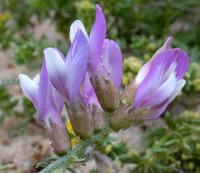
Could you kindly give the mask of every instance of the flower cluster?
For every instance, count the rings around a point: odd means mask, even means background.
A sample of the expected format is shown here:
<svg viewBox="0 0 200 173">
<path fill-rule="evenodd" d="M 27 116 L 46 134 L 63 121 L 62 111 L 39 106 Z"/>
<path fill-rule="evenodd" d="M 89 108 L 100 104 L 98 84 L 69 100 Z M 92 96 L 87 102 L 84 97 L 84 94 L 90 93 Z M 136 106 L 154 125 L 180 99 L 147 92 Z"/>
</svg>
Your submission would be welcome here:
<svg viewBox="0 0 200 173">
<path fill-rule="evenodd" d="M 165 43 L 154 55 L 151 60 L 143 66 L 137 75 L 135 80 L 123 91 L 120 90 L 122 73 L 122 58 L 121 51 L 118 45 L 115 41 L 106 38 L 106 22 L 101 8 L 98 4 L 96 7 L 96 17 L 90 34 L 88 35 L 82 22 L 79 20 L 74 21 L 70 28 L 70 39 L 71 45 L 66 55 L 63 55 L 57 48 L 46 48 L 44 51 L 44 58 L 41 73 L 32 80 L 24 74 L 20 74 L 19 77 L 22 90 L 27 97 L 32 101 L 39 114 L 39 119 L 43 122 L 52 141 L 55 150 L 59 155 L 66 151 L 71 147 L 69 137 L 64 124 L 61 118 L 61 111 L 65 105 L 71 124 L 76 135 L 84 139 L 89 137 L 97 131 L 107 126 L 114 130 L 124 129 L 129 127 L 134 123 L 146 119 L 153 119 L 159 117 L 165 110 L 168 105 L 175 97 L 186 83 L 183 77 L 188 68 L 189 59 L 186 53 L 179 48 L 171 48 L 172 37 L 168 38 Z"/>
</svg>

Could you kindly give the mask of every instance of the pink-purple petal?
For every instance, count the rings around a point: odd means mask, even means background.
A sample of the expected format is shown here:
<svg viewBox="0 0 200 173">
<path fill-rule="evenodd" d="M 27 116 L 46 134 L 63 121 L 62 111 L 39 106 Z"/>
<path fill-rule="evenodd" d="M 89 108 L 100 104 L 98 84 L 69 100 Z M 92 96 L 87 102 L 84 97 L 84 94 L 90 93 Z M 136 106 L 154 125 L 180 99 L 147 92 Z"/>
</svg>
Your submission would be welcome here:
<svg viewBox="0 0 200 173">
<path fill-rule="evenodd" d="M 50 118 L 53 122 L 57 123 L 62 121 L 61 120 L 60 113 L 63 107 L 64 101 L 63 103 L 63 99 L 61 96 L 55 95 L 57 92 L 50 81 L 47 73 L 46 64 L 45 59 L 44 59 L 41 71 L 39 85 L 38 104 L 38 108 L 39 118 L 47 123 L 47 122 Z"/>
<path fill-rule="evenodd" d="M 157 58 L 157 57 L 160 53 L 165 52 L 165 51 L 170 49 L 171 48 L 171 44 L 173 40 L 173 37 L 169 36 L 166 40 L 164 44 L 158 49 L 150 60 L 145 64 L 143 66 L 138 73 L 135 80 L 135 83 L 138 85 L 143 81 L 147 74 L 148 74 L 151 67 L 151 65 L 155 58 Z"/>
<path fill-rule="evenodd" d="M 158 118 L 161 114 L 163 114 L 167 107 L 174 99 L 181 90 L 185 84 L 185 80 L 182 79 L 178 81 L 177 80 L 176 85 L 173 92 L 172 91 L 170 98 L 169 96 L 168 100 L 159 105 L 152 107 L 150 112 L 148 116 L 147 115 L 146 119 L 154 119 Z"/>
<path fill-rule="evenodd" d="M 155 53 L 152 58 L 153 60 L 154 58 L 155 57 L 160 53 L 163 51 L 171 49 L 171 45 L 173 40 L 173 38 L 174 37 L 171 36 L 167 37 L 167 38 L 165 42 Z"/>
<path fill-rule="evenodd" d="M 183 51 L 179 51 L 178 55 L 176 57 L 177 66 L 176 71 L 176 75 L 177 79 L 179 79 L 183 78 L 184 74 L 187 72 L 189 65 L 189 58 L 186 52 Z"/>
<path fill-rule="evenodd" d="M 83 24 L 80 20 L 76 20 L 71 24 L 70 29 L 70 42 L 72 43 L 74 40 L 76 34 L 79 29 L 84 33 L 88 40 L 89 38 L 87 34 L 86 30 Z"/>
<path fill-rule="evenodd" d="M 63 98 L 53 86 L 52 87 L 52 94 L 55 107 L 58 112 L 61 113 L 62 109 L 64 105 L 64 99 Z"/>
<path fill-rule="evenodd" d="M 64 61 L 63 58 L 57 50 L 53 48 L 48 48 L 44 50 L 44 53 L 48 75 L 55 88 L 61 93 L 63 97 L 67 98 L 68 96 L 67 85 L 67 75 L 66 75 L 68 71 L 67 69 Z"/>
<path fill-rule="evenodd" d="M 47 105 L 47 102 L 51 100 L 51 99 L 48 93 L 51 91 L 49 91 L 50 89 L 49 84 L 50 86 L 49 80 L 47 74 L 45 60 L 45 58 L 42 65 L 42 67 L 40 75 L 39 87 L 38 100 L 38 110 L 40 118 L 44 120 L 47 110 L 51 105 Z"/>
<path fill-rule="evenodd" d="M 93 104 L 99 107 L 101 107 L 99 103 L 93 87 L 91 84 L 89 77 L 89 73 L 87 72 L 85 75 L 84 80 L 82 85 L 82 89 L 81 93 L 82 97 L 84 100 L 87 106 L 88 105 L 93 105 Z"/>
<path fill-rule="evenodd" d="M 121 84 L 122 70 L 122 56 L 121 51 L 118 45 L 118 44 L 111 40 L 107 40 L 107 38 L 104 42 L 104 46 L 102 59 L 102 63 L 104 64 L 108 74 L 115 85 L 117 89 L 118 88 L 119 89 Z"/>
<path fill-rule="evenodd" d="M 163 70 L 160 65 L 158 65 L 153 68 L 150 68 L 148 75 L 145 78 L 141 83 L 138 87 L 137 85 L 137 90 L 134 101 L 134 107 L 137 108 L 141 106 L 143 101 L 150 95 L 151 95 L 154 90 L 158 88 L 160 81 L 161 83 L 162 78 Z"/>
<path fill-rule="evenodd" d="M 101 7 L 98 5 L 96 5 L 96 16 L 94 24 L 91 31 L 89 40 L 90 46 L 90 58 L 89 62 L 91 70 L 94 72 L 97 66 L 100 62 L 100 58 L 103 52 L 103 47 L 104 41 L 106 34 L 106 23 L 104 15 L 103 15 Z"/>
<path fill-rule="evenodd" d="M 164 83 L 160 86 L 159 87 L 155 92 L 150 95 L 145 101 L 144 99 L 143 106 L 144 107 L 152 107 L 156 106 L 160 104 L 168 101 L 170 97 L 173 93 L 176 87 L 176 79 L 174 74 L 172 73 Z"/>
<path fill-rule="evenodd" d="M 67 76 L 68 80 L 68 85 L 69 97 L 70 101 L 74 102 L 77 98 L 78 100 L 78 95 L 80 88 L 82 82 L 86 71 L 88 61 L 89 51 L 89 46 L 88 41 L 84 34 L 81 30 L 79 30 L 76 35 L 74 40 L 69 50 L 66 61 L 66 65 L 68 70 Z"/>
<path fill-rule="evenodd" d="M 32 102 L 37 109 L 38 93 L 38 84 L 32 80 L 26 75 L 22 74 L 19 75 L 20 85 L 23 92 Z"/>
</svg>

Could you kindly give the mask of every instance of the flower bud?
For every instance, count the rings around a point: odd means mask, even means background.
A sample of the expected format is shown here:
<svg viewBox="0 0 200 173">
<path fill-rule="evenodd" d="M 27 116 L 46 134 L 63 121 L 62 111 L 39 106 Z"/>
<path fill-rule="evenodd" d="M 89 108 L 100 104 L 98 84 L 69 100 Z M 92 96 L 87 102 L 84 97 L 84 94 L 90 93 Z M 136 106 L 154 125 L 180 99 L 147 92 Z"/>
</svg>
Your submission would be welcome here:
<svg viewBox="0 0 200 173">
<path fill-rule="evenodd" d="M 58 124 L 53 122 L 53 121 L 50 120 L 49 123 L 50 123 L 50 127 L 46 127 L 46 130 L 51 141 L 52 141 L 52 145 L 56 154 L 61 155 L 65 154 L 71 147 L 69 136 L 67 131 L 65 127 L 65 126 L 58 125 Z"/>
<path fill-rule="evenodd" d="M 109 121 L 111 129 L 115 130 L 116 131 L 120 130 L 121 129 L 126 129 L 130 127 L 133 123 L 134 119 L 134 110 L 132 105 L 125 104 L 127 105 L 120 105 L 117 110 L 114 111 L 110 117 L 110 121 Z"/>
<path fill-rule="evenodd" d="M 119 93 L 117 89 L 114 85 L 112 81 L 106 78 L 100 74 L 98 74 L 94 77 L 93 77 L 91 81 L 96 93 L 98 99 L 100 104 L 104 110 L 109 111 L 107 112 L 111 112 L 114 111 L 119 105 L 120 101 L 119 97 L 120 99 Z"/>
<path fill-rule="evenodd" d="M 68 115 L 74 131 L 76 135 L 83 139 L 86 138 L 90 137 L 93 134 L 94 130 L 94 124 L 92 114 L 89 108 L 86 106 L 80 103 L 67 103 L 66 106 L 67 104 Z"/>
<path fill-rule="evenodd" d="M 92 114 L 94 121 L 94 125 L 95 131 L 97 131 L 105 127 L 105 125 L 106 127 L 108 123 L 108 119 L 107 116 L 106 116 L 104 111 L 97 106 L 96 105 L 92 105 Z"/>
</svg>

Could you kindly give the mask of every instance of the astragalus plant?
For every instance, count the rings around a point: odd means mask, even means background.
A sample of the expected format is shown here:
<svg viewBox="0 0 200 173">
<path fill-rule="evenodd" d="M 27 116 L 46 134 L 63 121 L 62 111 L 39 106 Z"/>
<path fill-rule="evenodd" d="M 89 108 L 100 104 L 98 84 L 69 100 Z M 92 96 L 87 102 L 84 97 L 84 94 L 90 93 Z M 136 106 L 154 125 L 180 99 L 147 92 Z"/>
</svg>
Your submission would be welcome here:
<svg viewBox="0 0 200 173">
<path fill-rule="evenodd" d="M 23 74 L 19 74 L 20 84 L 23 92 L 33 103 L 38 112 L 39 118 L 44 125 L 53 145 L 55 152 L 59 155 L 67 154 L 51 164 L 43 172 L 51 171 L 65 165 L 65 167 L 69 166 L 75 156 L 76 158 L 85 147 L 95 142 L 112 130 L 119 131 L 117 130 L 126 129 L 133 125 L 145 120 L 152 120 L 158 118 L 181 90 L 185 84 L 183 77 L 188 68 L 189 60 L 187 53 L 179 48 L 171 48 L 172 37 L 168 37 L 164 44 L 140 70 L 133 82 L 123 90 L 121 90 L 122 66 L 122 56 L 120 48 L 116 42 L 106 38 L 106 22 L 101 8 L 98 4 L 96 7 L 96 17 L 90 33 L 87 33 L 83 24 L 80 20 L 74 21 L 70 28 L 70 40 L 71 44 L 67 53 L 65 55 L 56 48 L 49 47 L 44 50 L 44 58 L 40 75 L 37 75 L 33 80 Z M 75 134 L 85 141 L 74 149 L 70 150 L 71 146 L 69 136 L 61 117 L 61 112 L 64 105 L 68 113 L 68 116 Z"/>
</svg>

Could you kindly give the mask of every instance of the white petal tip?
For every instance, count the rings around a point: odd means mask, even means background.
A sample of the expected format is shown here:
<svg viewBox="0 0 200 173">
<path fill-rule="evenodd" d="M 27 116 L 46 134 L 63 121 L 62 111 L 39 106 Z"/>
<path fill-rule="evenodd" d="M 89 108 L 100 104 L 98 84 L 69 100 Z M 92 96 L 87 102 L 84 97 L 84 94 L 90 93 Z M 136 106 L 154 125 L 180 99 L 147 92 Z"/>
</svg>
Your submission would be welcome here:
<svg viewBox="0 0 200 173">
<path fill-rule="evenodd" d="M 88 36 L 85 28 L 81 20 L 76 20 L 71 24 L 70 29 L 70 42 L 72 43 L 78 30 L 80 29 L 88 39 Z"/>
<path fill-rule="evenodd" d="M 49 48 L 45 48 L 44 51 L 44 55 L 46 56 L 50 55 L 55 51 L 53 47 L 47 47 Z"/>
<path fill-rule="evenodd" d="M 18 77 L 20 81 L 20 83 L 23 82 L 25 82 L 25 80 L 28 80 L 26 79 L 31 80 L 27 75 L 23 74 L 19 74 Z"/>
</svg>

